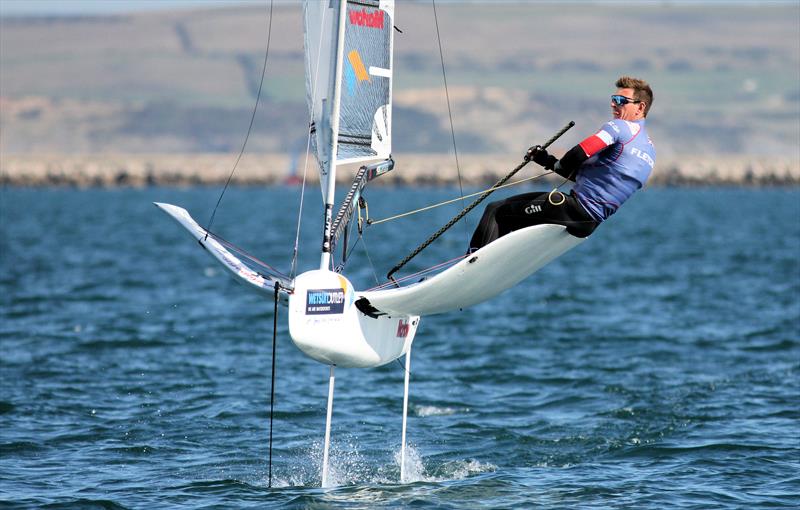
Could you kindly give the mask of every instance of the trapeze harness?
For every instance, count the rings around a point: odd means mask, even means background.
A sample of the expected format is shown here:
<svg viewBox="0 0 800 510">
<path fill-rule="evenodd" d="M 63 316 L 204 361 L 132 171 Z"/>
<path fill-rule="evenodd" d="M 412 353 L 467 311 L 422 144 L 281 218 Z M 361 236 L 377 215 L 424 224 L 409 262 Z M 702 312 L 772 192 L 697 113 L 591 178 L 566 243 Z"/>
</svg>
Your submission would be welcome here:
<svg viewBox="0 0 800 510">
<path fill-rule="evenodd" d="M 537 224 L 548 223 L 564 225 L 569 233 L 577 237 L 588 237 L 599 224 L 610 216 L 636 191 L 641 188 L 651 174 L 655 161 L 655 149 L 645 129 L 645 121 L 628 121 L 615 119 L 608 122 L 595 134 L 587 138 L 571 149 L 554 165 L 553 170 L 560 175 L 575 182 L 571 192 L 566 194 L 559 191 L 526 193 L 491 203 L 487 206 L 470 243 L 470 251 L 479 248 L 512 231 Z"/>
</svg>

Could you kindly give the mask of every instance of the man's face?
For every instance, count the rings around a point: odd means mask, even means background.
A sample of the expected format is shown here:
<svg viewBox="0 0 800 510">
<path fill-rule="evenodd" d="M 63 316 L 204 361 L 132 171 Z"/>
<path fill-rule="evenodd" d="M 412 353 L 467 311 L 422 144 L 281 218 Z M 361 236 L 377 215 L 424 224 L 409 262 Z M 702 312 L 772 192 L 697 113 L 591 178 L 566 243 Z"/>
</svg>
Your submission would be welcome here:
<svg viewBox="0 0 800 510">
<path fill-rule="evenodd" d="M 615 119 L 631 121 L 639 120 L 644 118 L 645 103 L 639 103 L 629 102 L 623 105 L 617 105 L 613 100 L 611 103 L 612 114 Z M 632 100 L 634 99 L 634 89 L 628 88 L 617 89 L 616 95 L 623 96 Z"/>
</svg>

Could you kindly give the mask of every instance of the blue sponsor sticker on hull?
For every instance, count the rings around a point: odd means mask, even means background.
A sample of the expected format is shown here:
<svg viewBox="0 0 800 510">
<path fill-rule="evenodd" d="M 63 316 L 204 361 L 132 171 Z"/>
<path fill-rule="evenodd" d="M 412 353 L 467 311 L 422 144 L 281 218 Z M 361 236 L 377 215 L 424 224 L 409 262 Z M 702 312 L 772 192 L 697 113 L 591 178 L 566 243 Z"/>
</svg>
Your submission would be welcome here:
<svg viewBox="0 0 800 510">
<path fill-rule="evenodd" d="M 333 289 L 307 289 L 306 315 L 339 314 L 344 313 L 345 296 L 344 289 L 339 288 Z"/>
</svg>

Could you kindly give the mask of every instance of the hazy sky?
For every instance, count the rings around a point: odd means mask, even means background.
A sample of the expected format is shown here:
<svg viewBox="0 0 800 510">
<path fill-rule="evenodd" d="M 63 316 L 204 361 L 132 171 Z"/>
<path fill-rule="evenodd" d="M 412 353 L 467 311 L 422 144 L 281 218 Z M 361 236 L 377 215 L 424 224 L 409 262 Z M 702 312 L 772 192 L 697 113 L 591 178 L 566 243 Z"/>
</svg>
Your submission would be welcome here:
<svg viewBox="0 0 800 510">
<path fill-rule="evenodd" d="M 83 15 L 112 14 L 148 10 L 200 7 L 213 7 L 244 4 L 257 5 L 267 5 L 268 0 L 0 0 L 0 15 Z"/>
<path fill-rule="evenodd" d="M 0 16 L 37 15 L 41 16 L 64 15 L 92 15 L 115 14 L 147 10 L 211 7 L 238 5 L 268 5 L 270 0 L 0 0 Z M 798 0 L 773 0 L 768 2 L 749 0 L 666 0 L 666 2 L 687 4 L 696 3 L 738 4 L 747 3 L 755 4 L 764 3 L 792 3 Z M 301 0 L 275 0 L 276 3 L 298 2 Z M 621 1 L 605 0 L 606 3 L 626 3 Z M 656 3 L 665 3 L 665 0 L 645 0 Z M 584 0 L 588 3 L 603 3 L 603 0 L 596 1 Z M 437 0 L 443 3 L 455 0 Z M 488 2 L 493 0 L 470 0 Z M 526 0 L 515 0 L 520 4 Z M 532 4 L 537 0 L 529 0 Z"/>
</svg>

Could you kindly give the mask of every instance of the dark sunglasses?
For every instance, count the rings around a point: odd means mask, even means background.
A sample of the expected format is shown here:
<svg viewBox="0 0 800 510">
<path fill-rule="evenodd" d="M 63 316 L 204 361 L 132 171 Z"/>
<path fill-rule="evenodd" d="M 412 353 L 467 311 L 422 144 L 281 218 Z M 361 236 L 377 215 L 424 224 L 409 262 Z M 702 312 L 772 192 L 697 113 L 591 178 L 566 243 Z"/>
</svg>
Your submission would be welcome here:
<svg viewBox="0 0 800 510">
<path fill-rule="evenodd" d="M 640 103 L 643 101 L 638 101 L 628 97 L 620 95 L 612 95 L 611 98 L 613 104 L 617 106 L 623 106 L 629 103 Z"/>
</svg>

